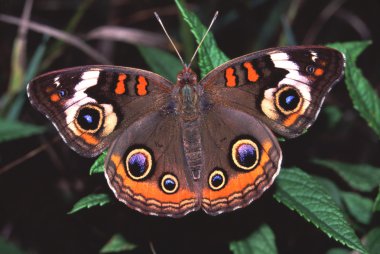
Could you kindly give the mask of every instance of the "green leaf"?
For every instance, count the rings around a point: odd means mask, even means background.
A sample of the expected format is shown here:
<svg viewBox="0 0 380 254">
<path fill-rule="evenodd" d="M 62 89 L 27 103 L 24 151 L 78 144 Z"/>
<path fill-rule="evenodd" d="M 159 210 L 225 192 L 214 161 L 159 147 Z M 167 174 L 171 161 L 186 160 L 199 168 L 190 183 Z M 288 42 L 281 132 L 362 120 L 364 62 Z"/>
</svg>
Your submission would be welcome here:
<svg viewBox="0 0 380 254">
<path fill-rule="evenodd" d="M 342 195 L 343 200 L 346 206 L 349 213 L 359 222 L 365 224 L 369 224 L 369 223 L 371 219 L 373 202 L 372 200 L 355 193 L 349 192 L 343 192 Z"/>
<path fill-rule="evenodd" d="M 334 182 L 329 179 L 322 177 L 317 176 L 313 176 L 314 179 L 318 181 L 320 185 L 322 185 L 324 190 L 329 194 L 338 205 L 340 207 L 342 207 L 341 192 L 340 190 Z"/>
<path fill-rule="evenodd" d="M 24 254 L 24 252 L 15 245 L 14 244 L 7 241 L 1 237 L 0 238 L 0 253 L 9 254 Z"/>
<path fill-rule="evenodd" d="M 333 200 L 326 192 L 320 184 L 309 175 L 297 168 L 290 168 L 282 171 L 276 182 L 276 190 L 274 196 L 279 202 L 283 203 L 291 209 L 296 211 L 308 221 L 312 222 L 316 227 L 321 229 L 326 234 L 342 244 L 359 251 L 363 253 L 367 253 L 354 231 L 337 205 Z"/>
<path fill-rule="evenodd" d="M 74 204 L 73 208 L 68 212 L 68 214 L 72 214 L 86 208 L 90 208 L 96 206 L 102 206 L 110 202 L 111 201 L 110 197 L 106 194 L 92 194 L 80 199 L 78 202 Z"/>
<path fill-rule="evenodd" d="M 242 240 L 231 242 L 229 246 L 231 251 L 235 254 L 274 254 L 278 253 L 275 243 L 275 236 L 273 232 L 269 226 L 264 224 L 257 230 L 252 234 L 246 238 Z"/>
<path fill-rule="evenodd" d="M 177 74 L 180 72 L 183 67 L 179 59 L 171 54 L 164 51 L 156 48 L 139 46 L 138 47 L 139 50 L 146 62 L 150 67 L 152 71 L 162 76 L 175 83 L 177 78 Z"/>
<path fill-rule="evenodd" d="M 380 188 L 379 186 L 379 190 L 376 198 L 373 205 L 373 209 L 371 210 L 376 211 L 380 211 Z"/>
<path fill-rule="evenodd" d="M 349 254 L 351 253 L 350 250 L 349 250 L 342 248 L 334 248 L 329 250 L 325 253 L 328 254 Z"/>
<path fill-rule="evenodd" d="M 133 250 L 137 247 L 136 245 L 125 240 L 125 238 L 120 234 L 115 234 L 102 248 L 100 251 L 100 253 L 112 253 L 125 251 L 129 251 Z"/>
<path fill-rule="evenodd" d="M 37 126 L 17 121 L 10 121 L 0 118 L 0 142 L 3 142 L 12 140 L 20 138 L 28 137 L 34 135 L 39 134 L 45 131 L 45 127 Z"/>
<path fill-rule="evenodd" d="M 356 42 L 334 43 L 327 45 L 334 48 L 345 54 L 346 58 L 346 63 L 345 82 L 354 106 L 354 107 L 366 121 L 376 134 L 380 137 L 380 99 L 375 90 L 370 84 L 368 80 L 364 77 L 362 71 L 357 67 L 356 63 L 358 56 L 372 43 L 369 41 L 358 41 Z"/>
<path fill-rule="evenodd" d="M 372 191 L 375 187 L 379 185 L 380 181 L 380 168 L 374 167 L 370 165 L 364 164 L 349 164 L 331 160 L 326 160 L 316 159 L 312 161 L 312 162 L 330 169 L 337 173 L 340 177 L 346 181 L 351 187 L 359 191 L 368 192 Z"/>
<path fill-rule="evenodd" d="M 365 238 L 365 245 L 367 248 L 369 253 L 372 254 L 376 254 L 380 253 L 380 228 L 378 227 L 373 229 L 367 234 L 367 235 Z"/>
<path fill-rule="evenodd" d="M 209 32 L 199 50 L 199 65 L 201 72 L 201 76 L 203 77 L 209 72 L 215 68 L 229 60 L 227 56 L 219 49 L 214 38 L 213 33 Z M 182 1 L 180 0 L 175 0 L 176 4 L 182 15 L 184 19 L 187 23 L 197 42 L 199 44 L 205 33 L 206 33 L 207 29 L 201 22 L 197 16 L 192 12 L 186 9 Z"/>
<path fill-rule="evenodd" d="M 104 151 L 95 161 L 91 167 L 90 170 L 89 175 L 92 175 L 98 173 L 104 173 L 104 163 L 107 153 L 107 151 Z"/>
</svg>

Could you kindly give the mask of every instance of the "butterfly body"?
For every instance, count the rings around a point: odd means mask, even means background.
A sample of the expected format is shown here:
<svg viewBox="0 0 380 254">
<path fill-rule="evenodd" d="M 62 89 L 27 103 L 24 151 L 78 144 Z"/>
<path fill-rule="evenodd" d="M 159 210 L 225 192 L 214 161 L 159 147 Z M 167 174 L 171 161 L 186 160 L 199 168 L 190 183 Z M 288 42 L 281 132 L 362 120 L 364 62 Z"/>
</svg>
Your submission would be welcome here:
<svg viewBox="0 0 380 254">
<path fill-rule="evenodd" d="M 203 209 L 206 213 L 214 215 L 244 207 L 259 197 L 272 184 L 280 169 L 282 158 L 281 149 L 273 132 L 288 138 L 299 136 L 315 121 L 325 97 L 334 84 L 340 80 L 344 66 L 344 56 L 336 50 L 319 46 L 295 46 L 269 49 L 236 58 L 216 68 L 199 81 L 195 73 L 187 66 L 179 73 L 175 84 L 154 73 L 138 69 L 113 66 L 84 66 L 48 73 L 36 78 L 28 86 L 28 94 L 32 104 L 50 118 L 67 144 L 82 155 L 92 157 L 109 148 L 105 164 L 105 176 L 116 197 L 130 207 L 145 214 L 175 217 L 181 217 L 192 211 Z"/>
</svg>

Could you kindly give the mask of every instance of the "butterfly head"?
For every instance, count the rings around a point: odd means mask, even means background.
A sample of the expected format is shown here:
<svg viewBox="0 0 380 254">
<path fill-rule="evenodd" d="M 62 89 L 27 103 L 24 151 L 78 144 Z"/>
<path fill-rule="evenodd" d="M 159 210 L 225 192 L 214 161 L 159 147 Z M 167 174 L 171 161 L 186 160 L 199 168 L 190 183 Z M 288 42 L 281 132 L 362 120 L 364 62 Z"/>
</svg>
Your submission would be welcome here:
<svg viewBox="0 0 380 254">
<path fill-rule="evenodd" d="M 177 76 L 177 84 L 182 88 L 186 86 L 195 86 L 197 83 L 197 76 L 195 72 L 193 72 L 191 68 L 187 67 L 185 67 Z"/>
</svg>

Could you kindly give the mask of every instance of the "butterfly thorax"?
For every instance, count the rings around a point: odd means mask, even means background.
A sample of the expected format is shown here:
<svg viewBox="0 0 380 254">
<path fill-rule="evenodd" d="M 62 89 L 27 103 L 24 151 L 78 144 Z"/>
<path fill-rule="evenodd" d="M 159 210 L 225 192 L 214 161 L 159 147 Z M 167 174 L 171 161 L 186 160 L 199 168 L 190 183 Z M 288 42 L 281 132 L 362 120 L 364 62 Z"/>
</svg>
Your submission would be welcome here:
<svg viewBox="0 0 380 254">
<path fill-rule="evenodd" d="M 197 76 L 189 67 L 185 67 L 177 76 L 177 84 L 176 84 L 179 88 L 178 100 L 179 108 L 179 113 L 184 121 L 192 121 L 196 120 L 199 115 L 198 112 L 198 101 L 197 80 Z"/>
</svg>

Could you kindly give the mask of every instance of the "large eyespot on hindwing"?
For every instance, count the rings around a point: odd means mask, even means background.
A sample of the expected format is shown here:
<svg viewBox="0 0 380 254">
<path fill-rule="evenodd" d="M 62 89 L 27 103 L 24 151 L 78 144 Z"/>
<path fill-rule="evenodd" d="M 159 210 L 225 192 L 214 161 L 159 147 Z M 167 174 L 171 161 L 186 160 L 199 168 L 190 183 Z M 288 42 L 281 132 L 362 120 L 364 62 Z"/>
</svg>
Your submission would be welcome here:
<svg viewBox="0 0 380 254">
<path fill-rule="evenodd" d="M 246 171 L 250 171 L 256 168 L 260 160 L 260 151 L 258 143 L 253 137 L 249 136 L 241 136 L 231 142 L 229 153 L 230 161 L 233 167 L 238 170 Z"/>
<path fill-rule="evenodd" d="M 149 176 L 153 172 L 154 168 L 154 157 L 152 151 L 146 147 L 142 146 L 134 146 L 127 150 L 125 161 L 125 166 L 127 175 L 133 180 L 138 181 L 143 180 Z"/>
<path fill-rule="evenodd" d="M 288 115 L 299 111 L 303 102 L 303 99 L 298 90 L 294 87 L 286 85 L 283 85 L 275 94 L 275 104 L 278 110 L 285 115 Z"/>
<path fill-rule="evenodd" d="M 215 168 L 210 174 L 208 178 L 208 184 L 211 189 L 215 191 L 219 190 L 226 186 L 227 180 L 227 176 L 225 172 L 225 171 L 220 168 Z"/>
<path fill-rule="evenodd" d="M 178 190 L 179 186 L 179 182 L 177 178 L 177 177 L 172 174 L 167 173 L 162 176 L 160 182 L 160 187 L 163 192 L 167 194 L 173 194 Z"/>
<path fill-rule="evenodd" d="M 74 120 L 74 123 L 77 129 L 84 133 L 95 133 L 102 127 L 104 120 L 104 111 L 103 107 L 100 106 L 95 104 L 85 104 L 78 109 Z"/>
</svg>

